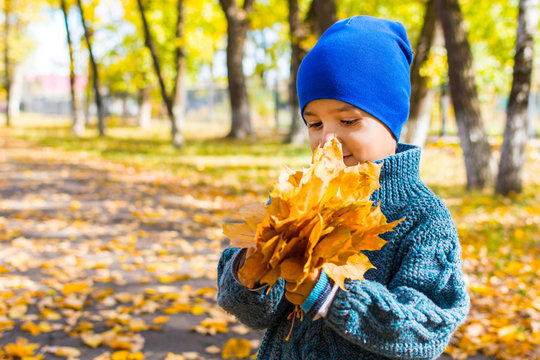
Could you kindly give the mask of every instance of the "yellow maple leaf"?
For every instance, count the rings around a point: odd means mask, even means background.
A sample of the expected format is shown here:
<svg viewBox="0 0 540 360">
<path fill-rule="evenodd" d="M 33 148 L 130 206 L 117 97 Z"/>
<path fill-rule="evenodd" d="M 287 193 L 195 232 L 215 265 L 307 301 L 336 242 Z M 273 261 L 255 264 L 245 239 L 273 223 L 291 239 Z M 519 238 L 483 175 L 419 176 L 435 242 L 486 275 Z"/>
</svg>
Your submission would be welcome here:
<svg viewBox="0 0 540 360">
<path fill-rule="evenodd" d="M 61 292 L 65 295 L 69 295 L 75 293 L 83 292 L 88 290 L 89 288 L 89 284 L 81 281 L 82 282 L 77 282 L 69 283 L 65 284 Z"/>
<path fill-rule="evenodd" d="M 355 254 L 349 257 L 347 263 L 344 265 L 338 266 L 332 263 L 325 263 L 323 266 L 325 273 L 331 278 L 342 288 L 344 288 L 344 283 L 345 279 L 354 279 L 363 280 L 363 275 L 366 271 L 373 267 L 367 256 L 361 253 Z M 360 273 L 362 278 L 358 279 Z"/>
<path fill-rule="evenodd" d="M 70 358 L 79 357 L 81 354 L 80 350 L 76 348 L 72 347 L 62 346 L 64 347 L 56 347 L 55 351 L 53 353 L 58 356 L 66 357 Z"/>
<path fill-rule="evenodd" d="M 227 321 L 219 319 L 205 318 L 207 319 L 202 320 L 200 324 L 203 328 L 212 329 L 218 332 L 224 333 L 228 333 L 227 322 Z"/>
<path fill-rule="evenodd" d="M 28 309 L 27 305 L 21 304 L 20 305 L 16 305 L 10 308 L 8 314 L 10 318 L 15 319 L 21 319 L 26 313 Z"/>
<path fill-rule="evenodd" d="M 41 321 L 38 325 L 39 330 L 42 332 L 48 333 L 53 331 L 52 325 L 51 327 L 50 323 L 43 321 Z"/>
<path fill-rule="evenodd" d="M 256 233 L 257 224 L 261 222 L 267 214 L 262 204 L 251 204 L 241 209 L 240 214 L 245 218 L 245 222 L 240 224 L 232 223 L 225 223 L 223 226 L 223 233 L 232 240 L 232 246 L 237 247 L 247 247 L 252 245 L 254 237 Z"/>
<path fill-rule="evenodd" d="M 153 322 L 156 324 L 161 324 L 165 323 L 169 321 L 169 317 L 167 316 L 159 316 L 155 318 L 154 318 Z"/>
<path fill-rule="evenodd" d="M 169 352 L 164 360 L 185 360 L 185 358 L 184 356 L 180 354 L 176 354 Z"/>
<path fill-rule="evenodd" d="M 143 319 L 139 318 L 135 318 L 137 319 L 131 319 L 129 322 L 129 328 L 131 332 L 138 332 L 146 330 L 148 327 L 148 326 Z"/>
<path fill-rule="evenodd" d="M 239 359 L 246 358 L 250 355 L 251 351 L 251 345 L 249 341 L 245 339 L 236 338 L 232 338 L 227 341 L 222 350 L 222 359 L 234 359 L 238 358 Z"/>
<path fill-rule="evenodd" d="M 39 326 L 32 322 L 25 322 L 20 327 L 22 331 L 27 331 L 33 336 L 35 336 L 41 333 Z"/>
<path fill-rule="evenodd" d="M 125 350 L 120 350 L 122 351 L 117 351 L 112 354 L 111 356 L 111 360 L 143 360 L 144 356 L 141 352 L 137 352 L 131 353 Z"/>
<path fill-rule="evenodd" d="M 90 347 L 95 348 L 99 346 L 100 346 L 103 341 L 103 335 L 99 334 L 91 333 L 83 333 L 82 335 L 81 333 L 81 338 L 84 343 Z"/>
<path fill-rule="evenodd" d="M 18 338 L 16 343 L 10 343 L 4 346 L 4 350 L 7 355 L 22 358 L 26 357 L 33 356 L 35 349 L 40 345 L 32 343 L 28 343 L 28 340 L 24 338 Z"/>
</svg>

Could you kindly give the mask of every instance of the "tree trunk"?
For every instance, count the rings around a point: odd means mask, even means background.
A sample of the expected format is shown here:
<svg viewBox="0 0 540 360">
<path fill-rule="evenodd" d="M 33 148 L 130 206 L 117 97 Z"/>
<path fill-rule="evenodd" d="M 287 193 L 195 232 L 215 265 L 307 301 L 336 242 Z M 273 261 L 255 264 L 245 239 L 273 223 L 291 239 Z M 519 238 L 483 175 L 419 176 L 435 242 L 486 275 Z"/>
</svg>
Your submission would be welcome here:
<svg viewBox="0 0 540 360">
<path fill-rule="evenodd" d="M 243 60 L 244 45 L 249 27 L 249 15 L 253 9 L 253 4 L 254 0 L 244 0 L 244 4 L 242 10 L 238 7 L 235 0 L 220 0 L 220 4 L 225 14 L 227 21 L 227 35 L 228 33 L 227 51 L 228 88 L 232 114 L 231 129 L 227 137 L 236 138 L 245 138 L 253 135 L 251 122 L 249 101 L 242 64 Z"/>
<path fill-rule="evenodd" d="M 182 125 L 184 121 L 185 113 L 185 89 L 183 85 L 183 79 L 185 71 L 184 38 L 184 13 L 183 0 L 177 0 L 177 13 L 176 36 L 177 43 L 176 52 L 176 74 L 174 92 L 173 112 L 175 116 L 175 126 L 172 126 L 172 134 L 171 134 L 174 146 L 181 147 L 184 143 L 184 139 L 182 135 Z"/>
<path fill-rule="evenodd" d="M 286 143 L 300 144 L 307 140 L 307 132 L 305 129 L 305 125 L 300 113 L 296 86 L 296 82 L 298 69 L 303 59 L 309 50 L 302 47 L 301 44 L 310 34 L 320 37 L 333 23 L 337 21 L 337 13 L 335 0 L 313 0 L 307 13 L 304 21 L 302 24 L 298 0 L 289 0 L 289 20 L 291 44 L 291 58 L 289 90 L 289 106 L 291 110 L 291 126 L 288 135 L 285 140 Z"/>
<path fill-rule="evenodd" d="M 207 116 L 207 122 L 209 123 L 213 121 L 214 115 L 214 95 L 215 97 L 214 90 L 214 80 L 212 74 L 211 76 L 209 84 L 208 82 L 207 91 L 207 105 L 208 109 Z"/>
<path fill-rule="evenodd" d="M 73 49 L 70 29 L 68 23 L 68 10 L 67 5 L 65 0 L 60 0 L 60 6 L 64 16 L 64 24 L 66 29 L 68 48 L 69 52 L 70 64 L 70 81 L 71 103 L 73 119 L 72 127 L 72 131 L 76 136 L 80 136 L 84 133 L 85 127 L 84 119 L 83 115 L 81 111 L 81 106 L 78 95 L 76 91 L 75 83 L 74 60 Z"/>
<path fill-rule="evenodd" d="M 21 99 L 22 95 L 23 88 L 24 76 L 22 68 L 20 64 L 15 63 L 12 67 L 12 79 L 10 85 L 10 94 L 8 106 L 10 118 L 15 118 L 19 116 L 20 112 Z"/>
<path fill-rule="evenodd" d="M 493 172 L 492 153 L 482 121 L 476 86 L 472 66 L 472 55 L 461 11 L 457 0 L 436 0 L 436 9 L 443 28 L 448 57 L 450 91 L 457 123 L 461 146 L 463 151 L 467 180 L 467 190 L 476 189 L 482 189 L 492 184 L 493 178 Z"/>
<path fill-rule="evenodd" d="M 278 131 L 279 129 L 279 116 L 280 104 L 279 83 L 279 79 L 277 75 L 276 75 L 275 79 L 274 90 L 273 89 L 274 95 L 274 108 L 275 112 L 274 114 L 275 126 L 275 130 Z"/>
<path fill-rule="evenodd" d="M 85 122 L 86 126 L 91 126 L 92 124 L 92 120 L 90 111 L 92 100 L 92 94 L 93 82 L 90 77 L 91 76 L 88 76 L 86 85 L 85 90 L 84 112 Z M 89 60 L 88 58 L 88 68 L 91 68 L 90 58 Z"/>
<path fill-rule="evenodd" d="M 539 14 L 539 0 L 520 0 L 519 9 L 518 24 L 512 86 L 507 109 L 507 116 L 496 187 L 496 192 L 505 195 L 522 192 L 523 168 L 526 160 L 525 147 L 528 138 L 527 129 L 527 117 L 534 49 L 533 36 L 538 24 Z"/>
<path fill-rule="evenodd" d="M 444 82 L 441 86 L 440 104 L 441 122 L 441 126 L 440 137 L 446 136 L 447 134 L 446 132 L 449 114 L 449 108 L 450 100 L 448 92 L 448 83 Z"/>
<path fill-rule="evenodd" d="M 5 41 L 4 46 L 4 64 L 5 78 L 6 100 L 5 116 L 6 118 L 6 126 L 9 127 L 11 126 L 10 113 L 9 107 L 10 101 L 10 96 L 11 80 L 9 72 L 9 34 L 10 28 L 9 19 L 11 11 L 11 0 L 4 0 L 4 14 L 5 18 L 4 29 L 4 37 Z"/>
<path fill-rule="evenodd" d="M 88 27 L 86 23 L 82 4 L 81 0 L 77 0 L 77 2 L 80 12 L 84 33 L 85 38 L 89 52 L 89 56 L 92 68 L 93 82 L 95 96 L 95 100 L 97 109 L 98 123 L 99 136 L 101 137 L 105 136 L 104 118 L 104 114 L 103 99 L 100 90 L 100 85 L 99 78 L 98 67 L 93 54 L 90 29 Z"/>
<path fill-rule="evenodd" d="M 151 87 L 147 86 L 139 90 L 139 107 L 138 122 L 138 126 L 142 129 L 146 129 L 150 128 L 151 122 Z"/>
<path fill-rule="evenodd" d="M 530 92 L 529 99 L 527 119 L 527 127 L 528 137 L 530 138 L 534 138 L 536 134 L 535 133 L 535 123 L 538 104 L 538 89 L 536 93 Z"/>
<path fill-rule="evenodd" d="M 172 102 L 168 94 L 166 89 L 164 80 L 161 72 L 161 68 L 160 64 L 153 42 L 150 32 L 144 9 L 143 5 L 141 0 L 137 0 L 138 5 L 141 16 L 145 38 L 145 43 L 150 52 L 153 62 L 154 69 L 156 73 L 160 87 L 162 98 L 165 104 L 166 108 L 171 124 L 172 130 L 170 131 L 174 134 L 177 134 L 176 122 L 175 117 L 172 106 Z M 173 138 L 172 141 L 173 146 L 178 147 L 181 145 L 175 142 L 175 138 Z"/>
<path fill-rule="evenodd" d="M 306 25 L 302 25 L 298 0 L 289 0 L 289 20 L 291 44 L 291 58 L 290 69 L 289 92 L 289 103 L 291 120 L 291 124 L 288 135 L 285 141 L 286 143 L 301 144 L 307 140 L 307 132 L 302 118 L 300 112 L 296 85 L 298 68 L 300 64 L 307 52 L 302 48 L 301 43 L 307 35 L 307 30 Z"/>
<path fill-rule="evenodd" d="M 337 21 L 337 15 L 336 4 L 335 0 L 313 0 L 314 9 L 317 22 L 317 26 L 318 36 L 320 37 L 331 25 Z"/>
<path fill-rule="evenodd" d="M 424 19 L 424 23 L 418 41 L 415 54 L 411 68 L 411 88 L 410 111 L 408 122 L 406 123 L 402 132 L 401 142 L 417 145 L 423 147 L 425 144 L 431 118 L 431 108 L 434 97 L 434 91 L 428 87 L 427 83 L 429 78 L 421 75 L 420 70 L 423 65 L 428 59 L 430 50 L 437 38 L 442 38 L 442 33 L 440 27 L 437 22 L 434 0 L 429 0 L 427 4 Z"/>
</svg>

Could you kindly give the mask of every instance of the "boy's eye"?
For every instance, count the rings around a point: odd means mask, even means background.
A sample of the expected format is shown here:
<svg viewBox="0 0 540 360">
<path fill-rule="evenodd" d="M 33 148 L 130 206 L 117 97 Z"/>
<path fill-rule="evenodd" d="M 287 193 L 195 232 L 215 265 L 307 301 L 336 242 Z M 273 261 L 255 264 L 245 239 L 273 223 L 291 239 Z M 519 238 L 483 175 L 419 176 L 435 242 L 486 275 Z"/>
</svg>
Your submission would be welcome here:
<svg viewBox="0 0 540 360">
<path fill-rule="evenodd" d="M 345 125 L 351 125 L 357 122 L 359 120 L 355 119 L 351 119 L 353 120 L 341 120 L 341 123 Z"/>
<path fill-rule="evenodd" d="M 308 128 L 316 128 L 321 126 L 322 124 L 322 122 L 315 122 L 313 123 L 309 123 L 307 124 Z"/>
</svg>

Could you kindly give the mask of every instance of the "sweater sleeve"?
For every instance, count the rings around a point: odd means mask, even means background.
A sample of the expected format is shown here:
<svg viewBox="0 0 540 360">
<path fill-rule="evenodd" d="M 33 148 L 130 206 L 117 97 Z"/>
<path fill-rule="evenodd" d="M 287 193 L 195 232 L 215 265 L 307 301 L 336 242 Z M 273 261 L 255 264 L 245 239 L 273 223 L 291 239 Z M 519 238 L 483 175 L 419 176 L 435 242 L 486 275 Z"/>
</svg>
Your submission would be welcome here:
<svg viewBox="0 0 540 360">
<path fill-rule="evenodd" d="M 254 329 L 263 329 L 271 327 L 279 323 L 286 314 L 289 304 L 284 295 L 285 284 L 282 279 L 278 280 L 268 293 L 266 287 L 258 291 L 250 290 L 237 280 L 233 269 L 233 265 L 240 249 L 236 248 L 226 248 L 222 254 L 218 266 L 218 304 L 228 312 L 235 316 L 244 324 Z"/>
<path fill-rule="evenodd" d="M 469 298 L 461 271 L 461 251 L 454 225 L 450 219 L 451 224 L 447 224 L 441 234 L 440 224 L 424 224 L 419 228 L 409 233 L 404 240 L 408 247 L 397 272 L 387 287 L 376 281 L 350 281 L 346 283 L 347 292 L 339 289 L 325 319 L 328 325 L 348 340 L 372 352 L 396 359 L 434 359 L 444 351 L 453 333 L 465 319 L 469 310 Z"/>
</svg>

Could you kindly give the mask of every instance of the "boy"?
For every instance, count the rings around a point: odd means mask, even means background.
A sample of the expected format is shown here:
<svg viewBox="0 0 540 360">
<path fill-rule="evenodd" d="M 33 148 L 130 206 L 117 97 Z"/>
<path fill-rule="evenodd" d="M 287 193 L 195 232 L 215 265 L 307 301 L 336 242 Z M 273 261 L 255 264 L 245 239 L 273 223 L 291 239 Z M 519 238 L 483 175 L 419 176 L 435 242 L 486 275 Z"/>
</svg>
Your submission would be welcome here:
<svg viewBox="0 0 540 360">
<path fill-rule="evenodd" d="M 380 251 L 366 252 L 375 268 L 366 272 L 364 281 L 347 281 L 345 292 L 332 283 L 322 271 L 313 274 L 293 292 L 295 285 L 282 278 L 267 293 L 266 288 L 248 289 L 237 280 L 236 273 L 244 261 L 245 249 L 229 248 L 223 252 L 218 268 L 219 304 L 252 328 L 268 328 L 258 354 L 258 359 L 435 359 L 444 351 L 454 331 L 465 319 L 469 309 L 469 299 L 461 272 L 461 250 L 455 226 L 445 205 L 419 179 L 420 148 L 396 142 L 409 113 L 411 48 L 404 27 L 399 23 L 367 16 L 357 16 L 337 22 L 326 31 L 301 64 L 298 74 L 297 86 L 302 115 L 307 125 L 311 148 L 315 149 L 334 136 L 342 145 L 344 162 L 348 167 L 364 161 L 383 162 L 380 177 L 381 188 L 374 192 L 370 199 L 379 204 L 388 222 L 405 218 L 393 231 L 381 235 L 387 242 Z M 286 318 L 296 305 L 301 305 L 306 315 L 303 321 L 295 323 L 289 341 L 285 341 L 292 322 Z"/>
</svg>

